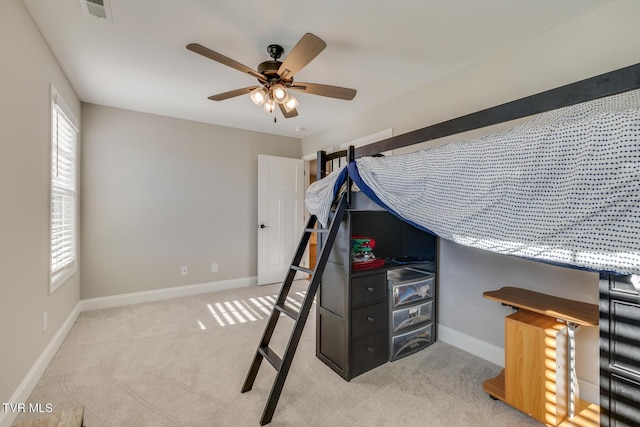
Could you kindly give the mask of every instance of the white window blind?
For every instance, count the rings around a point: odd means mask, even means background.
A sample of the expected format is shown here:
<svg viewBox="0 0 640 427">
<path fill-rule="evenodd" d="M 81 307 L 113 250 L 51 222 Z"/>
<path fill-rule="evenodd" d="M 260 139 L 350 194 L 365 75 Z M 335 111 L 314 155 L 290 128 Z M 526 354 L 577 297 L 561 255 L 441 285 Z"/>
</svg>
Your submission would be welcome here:
<svg viewBox="0 0 640 427">
<path fill-rule="evenodd" d="M 77 141 L 77 128 L 63 109 L 64 104 L 57 93 L 52 88 L 52 129 L 51 174 L 51 291 L 55 289 L 77 270 L 76 259 L 77 233 L 76 219 L 77 207 L 77 167 L 76 163 Z"/>
</svg>

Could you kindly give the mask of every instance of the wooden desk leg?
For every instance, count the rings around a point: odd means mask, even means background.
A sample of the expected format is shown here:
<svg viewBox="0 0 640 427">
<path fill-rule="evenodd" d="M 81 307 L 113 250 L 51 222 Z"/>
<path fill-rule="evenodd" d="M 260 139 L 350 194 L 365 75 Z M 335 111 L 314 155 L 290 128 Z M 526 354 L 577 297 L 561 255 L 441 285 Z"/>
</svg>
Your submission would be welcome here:
<svg viewBox="0 0 640 427">
<path fill-rule="evenodd" d="M 568 329 L 567 356 L 567 365 L 569 370 L 568 389 L 569 409 L 568 414 L 569 418 L 573 418 L 576 414 L 576 406 L 579 401 L 579 393 L 578 382 L 575 359 L 575 332 L 579 329 L 579 325 L 569 322 L 567 324 Z"/>
<path fill-rule="evenodd" d="M 567 387 L 568 375 L 566 350 L 567 338 L 567 327 L 553 318 L 524 310 L 521 310 L 505 318 L 505 402 L 547 425 L 556 426 L 566 419 L 568 411 Z"/>
</svg>

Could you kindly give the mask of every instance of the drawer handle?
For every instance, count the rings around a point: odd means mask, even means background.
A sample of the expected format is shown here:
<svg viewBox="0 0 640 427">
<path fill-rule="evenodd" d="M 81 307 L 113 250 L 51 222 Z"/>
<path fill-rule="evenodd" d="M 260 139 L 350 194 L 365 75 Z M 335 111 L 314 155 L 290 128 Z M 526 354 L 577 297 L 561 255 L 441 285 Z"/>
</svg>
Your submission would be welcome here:
<svg viewBox="0 0 640 427">
<path fill-rule="evenodd" d="M 374 322 L 375 324 L 375 318 L 373 316 L 369 316 L 367 319 L 368 322 L 373 324 Z"/>
<path fill-rule="evenodd" d="M 367 290 L 372 293 L 375 292 L 375 288 L 373 286 L 369 286 L 368 288 L 367 286 Z"/>
<path fill-rule="evenodd" d="M 369 353 L 373 354 L 375 351 L 374 347 L 370 346 L 367 346 L 366 348 Z"/>
</svg>

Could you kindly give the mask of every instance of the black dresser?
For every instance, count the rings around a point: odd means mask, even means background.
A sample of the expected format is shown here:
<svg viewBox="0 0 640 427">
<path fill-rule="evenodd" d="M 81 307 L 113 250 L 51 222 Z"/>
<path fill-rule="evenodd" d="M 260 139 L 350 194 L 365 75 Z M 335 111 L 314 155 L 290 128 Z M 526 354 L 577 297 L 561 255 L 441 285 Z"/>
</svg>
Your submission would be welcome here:
<svg viewBox="0 0 640 427">
<path fill-rule="evenodd" d="M 403 259 L 407 257 L 432 261 L 433 270 L 437 265 L 437 239 L 435 235 L 421 231 L 384 210 L 349 209 L 345 215 L 325 269 L 317 298 L 316 355 L 343 378 L 349 380 L 389 361 L 390 352 L 389 305 L 387 271 L 404 267 L 397 263 L 389 262 L 370 270 L 356 271 L 352 270 L 351 247 L 351 237 L 355 235 L 369 236 L 375 239 L 374 253 L 377 259 Z M 431 340 L 435 339 L 431 328 Z M 435 298 L 432 302 L 435 311 Z"/>
<path fill-rule="evenodd" d="M 640 291 L 640 283 L 634 285 L 631 276 L 617 276 L 606 274 L 600 274 L 600 391 L 601 425 L 607 427 L 640 426 Z"/>
</svg>

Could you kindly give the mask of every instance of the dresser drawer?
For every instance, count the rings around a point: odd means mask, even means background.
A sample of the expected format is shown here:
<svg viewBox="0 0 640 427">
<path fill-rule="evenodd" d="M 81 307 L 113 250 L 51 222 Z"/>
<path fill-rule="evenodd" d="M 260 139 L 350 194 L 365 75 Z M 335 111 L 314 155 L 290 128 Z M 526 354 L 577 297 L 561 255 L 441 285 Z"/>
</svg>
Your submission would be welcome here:
<svg viewBox="0 0 640 427">
<path fill-rule="evenodd" d="M 612 300 L 611 303 L 611 318 L 612 320 L 610 334 L 610 361 L 612 366 L 626 370 L 640 376 L 640 353 L 638 350 L 638 343 L 640 339 L 640 305 L 636 304 Z"/>
<path fill-rule="evenodd" d="M 368 304 L 386 299 L 386 273 L 382 272 L 383 273 L 371 274 L 357 277 L 353 277 L 351 281 L 351 306 L 359 306 Z"/>
<path fill-rule="evenodd" d="M 386 313 L 387 311 L 385 302 L 380 303 L 352 310 L 351 325 L 351 331 L 353 339 L 359 338 L 363 336 L 373 334 L 382 331 L 386 331 Z"/>
<path fill-rule="evenodd" d="M 352 341 L 351 346 L 351 369 L 350 378 L 354 377 L 372 369 L 387 362 L 388 358 L 388 342 L 386 331 L 373 335 L 367 336 L 363 338 Z"/>
<path fill-rule="evenodd" d="M 602 424 L 613 427 L 640 426 L 640 411 L 636 408 L 640 408 L 640 383 L 631 379 L 612 374 L 610 378 L 611 390 L 611 406 L 610 411 L 604 412 L 605 422 Z"/>
<path fill-rule="evenodd" d="M 610 282 L 610 287 L 612 291 L 614 291 L 634 296 L 640 296 L 640 291 L 638 287 L 638 283 L 640 283 L 640 277 L 636 275 L 626 275 L 622 276 L 614 276 Z"/>
<path fill-rule="evenodd" d="M 434 303 L 433 300 L 413 306 L 397 309 L 392 311 L 390 322 L 391 322 L 391 330 L 393 334 L 395 334 L 419 324 L 428 323 L 433 320 L 433 309 Z"/>
</svg>

